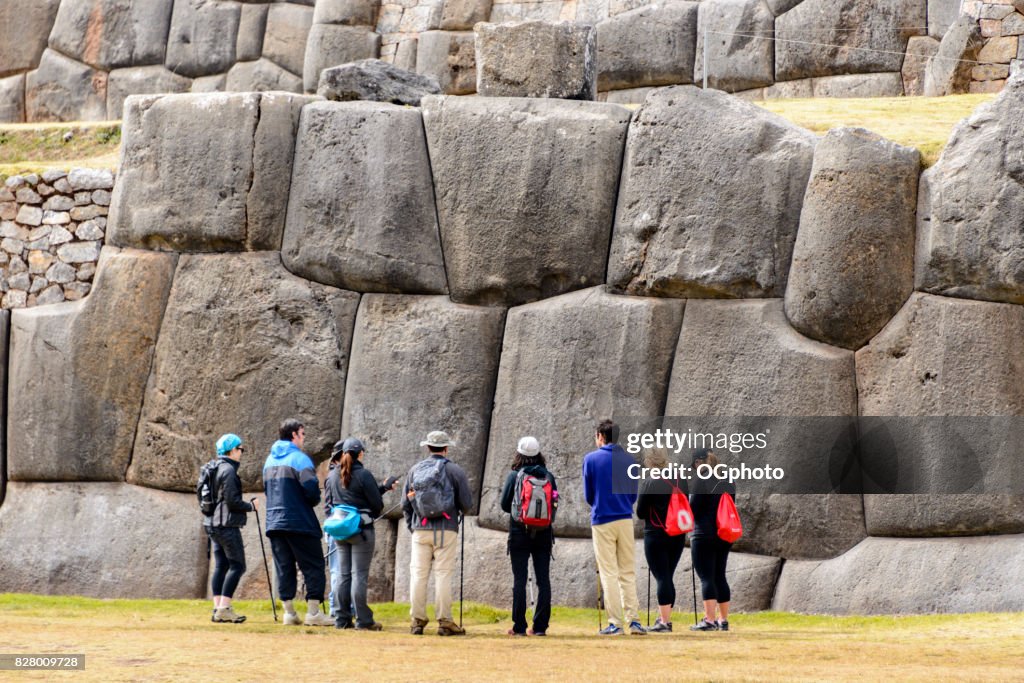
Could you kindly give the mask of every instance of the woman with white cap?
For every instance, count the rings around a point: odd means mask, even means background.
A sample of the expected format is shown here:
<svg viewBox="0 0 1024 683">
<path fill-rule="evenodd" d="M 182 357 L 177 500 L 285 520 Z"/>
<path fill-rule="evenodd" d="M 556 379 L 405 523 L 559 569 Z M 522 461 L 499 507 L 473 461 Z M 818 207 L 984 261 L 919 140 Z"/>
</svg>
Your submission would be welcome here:
<svg viewBox="0 0 1024 683">
<path fill-rule="evenodd" d="M 531 436 L 525 436 L 519 440 L 509 473 L 505 481 L 501 497 L 501 509 L 510 514 L 508 545 L 514 579 L 512 612 L 513 626 L 507 633 L 512 636 L 545 635 L 549 624 L 551 606 L 550 565 L 554 540 L 552 528 L 558 498 L 557 485 L 554 477 L 546 468 L 546 462 L 537 439 Z M 533 628 L 528 632 L 526 618 L 529 563 L 532 558 L 537 587 L 537 601 L 533 617 Z"/>
</svg>

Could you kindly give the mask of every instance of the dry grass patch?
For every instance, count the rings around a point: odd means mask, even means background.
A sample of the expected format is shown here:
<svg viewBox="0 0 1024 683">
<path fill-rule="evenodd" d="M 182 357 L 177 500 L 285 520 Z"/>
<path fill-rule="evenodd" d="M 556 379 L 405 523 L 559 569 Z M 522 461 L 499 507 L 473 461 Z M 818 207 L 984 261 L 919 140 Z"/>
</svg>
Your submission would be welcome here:
<svg viewBox="0 0 1024 683">
<path fill-rule="evenodd" d="M 0 125 L 0 176 L 6 176 L 27 172 L 40 172 L 53 168 L 63 169 L 88 167 L 93 168 L 113 168 L 117 167 L 121 133 L 120 121 L 90 123 L 12 124 Z"/>
<path fill-rule="evenodd" d="M 354 681 L 521 681 L 528 677 L 521 667 L 529 665 L 532 678 L 547 680 L 753 681 L 954 680 L 1019 681 L 1024 639 L 1024 614 L 988 614 L 911 617 L 820 617 L 775 613 L 734 616 L 730 633 L 694 634 L 685 630 L 693 615 L 677 614 L 675 634 L 598 638 L 595 610 L 556 608 L 548 638 L 513 639 L 504 634 L 509 625 L 508 612 L 484 606 L 468 605 L 466 638 L 413 637 L 407 634 L 407 605 L 377 605 L 377 618 L 385 624 L 384 633 L 366 633 L 325 628 L 285 627 L 273 623 L 268 602 L 241 602 L 236 609 L 250 618 L 242 625 L 211 624 L 208 603 L 197 601 L 113 601 L 9 595 L 0 597 L 0 653 L 86 653 L 86 670 L 55 675 L 51 672 L 18 673 L 18 680 L 128 681 L 315 679 Z"/>
</svg>

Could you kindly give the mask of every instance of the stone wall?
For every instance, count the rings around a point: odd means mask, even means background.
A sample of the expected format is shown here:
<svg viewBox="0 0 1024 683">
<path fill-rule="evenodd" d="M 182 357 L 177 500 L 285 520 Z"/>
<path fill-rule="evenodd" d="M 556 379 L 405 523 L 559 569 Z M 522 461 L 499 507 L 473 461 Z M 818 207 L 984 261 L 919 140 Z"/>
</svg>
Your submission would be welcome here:
<svg viewBox="0 0 1024 683">
<path fill-rule="evenodd" d="M 1015 266 L 1024 202 L 1021 188 L 1023 76 L 958 127 L 940 161 L 922 176 L 918 154 L 857 128 L 832 131 L 823 140 L 739 98 L 686 85 L 662 88 L 635 113 L 609 102 L 428 96 L 420 107 L 263 94 L 138 96 L 127 99 L 124 150 L 93 292 L 80 302 L 0 312 L 8 388 L 6 464 L 0 484 L 0 558 L 20 557 L 18 566 L 0 564 L 0 590 L 199 597 L 208 573 L 190 487 L 219 433 L 237 431 L 250 446 L 241 471 L 245 491 L 260 491 L 260 466 L 280 420 L 296 415 L 307 424 L 307 450 L 321 462 L 335 440 L 351 431 L 368 443 L 367 467 L 379 477 L 404 474 L 423 454 L 417 443 L 428 430 L 445 427 L 459 444 L 450 455 L 468 469 L 477 504 L 467 528 L 467 585 L 470 598 L 506 604 L 509 575 L 497 498 L 518 436 L 537 435 L 562 487 L 555 596 L 566 604 L 589 605 L 592 563 L 579 469 L 596 418 L 644 415 L 764 416 L 1024 415 L 1024 274 Z M 1004 552 L 1024 535 L 1024 506 L 1019 496 L 750 495 L 739 498 L 746 531 L 733 561 L 738 606 L 846 613 L 1023 609 L 1018 552 Z M 408 594 L 407 531 L 382 521 L 383 549 L 373 576 L 379 599 Z M 108 564 L 107 538 L 135 549 L 168 520 L 177 520 L 165 553 L 134 553 L 130 571 Z M 994 432 L 974 434 L 971 444 L 995 473 L 1020 461 L 1015 444 Z M 919 445 L 925 469 L 955 459 L 953 432 Z M 52 528 L 76 535 L 76 553 L 70 562 L 54 546 L 25 540 L 52 536 Z M 82 175 L 19 180 L 14 191 L 65 181 L 84 190 Z M 901 585 L 914 598 L 894 603 L 865 586 Z M 936 574 L 956 602 L 924 599 Z M 799 464 L 807 446 L 790 439 L 784 457 Z M 127 533 L 122 510 L 139 512 Z M 253 568 L 248 591 L 265 589 Z M 326 134 L 333 153 L 318 154 Z"/>
<path fill-rule="evenodd" d="M 89 293 L 104 240 L 114 178 L 110 170 L 76 169 L 70 172 L 48 171 L 41 174 L 16 175 L 7 178 L 0 191 L 0 309 L 14 309 L 81 299 Z"/>
<path fill-rule="evenodd" d="M 600 97 L 619 102 L 641 102 L 646 87 L 701 82 L 706 61 L 710 87 L 747 93 L 748 98 L 922 95 L 926 65 L 939 51 L 939 42 L 957 17 L 960 0 L 720 0 L 649 2 L 645 0 L 293 0 L 289 2 L 217 0 L 1 0 L 0 5 L 0 122 L 121 119 L 124 98 L 131 94 L 226 91 L 315 91 L 321 68 L 373 56 L 436 78 L 448 95 L 476 92 L 473 26 L 480 21 L 565 20 L 597 25 Z M 986 43 L 980 55 L 955 50 L 952 59 L 968 59 L 966 79 L 955 91 L 987 92 L 999 89 L 1022 54 L 1018 35 L 1024 31 L 1024 5 L 1010 0 L 968 0 L 963 6 Z"/>
</svg>

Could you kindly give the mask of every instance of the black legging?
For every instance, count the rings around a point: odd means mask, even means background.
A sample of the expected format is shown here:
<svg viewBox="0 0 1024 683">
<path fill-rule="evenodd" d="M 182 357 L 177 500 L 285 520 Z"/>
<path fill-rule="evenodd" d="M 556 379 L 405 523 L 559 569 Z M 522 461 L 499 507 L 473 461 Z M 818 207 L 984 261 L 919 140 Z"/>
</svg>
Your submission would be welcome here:
<svg viewBox="0 0 1024 683">
<path fill-rule="evenodd" d="M 675 605 L 676 592 L 674 584 L 674 573 L 685 547 L 685 534 L 670 536 L 660 529 L 649 529 L 644 530 L 644 552 L 651 572 L 657 583 L 657 595 L 658 605 Z"/>
<path fill-rule="evenodd" d="M 234 527 L 206 527 L 211 543 L 211 548 L 215 563 L 211 585 L 213 595 L 218 596 L 232 597 L 242 576 L 246 570 L 244 547 L 240 528 Z"/>
<path fill-rule="evenodd" d="M 716 600 L 722 603 L 730 602 L 731 595 L 730 588 L 726 579 L 726 569 L 729 553 L 732 545 L 716 537 L 691 538 L 691 551 L 693 565 L 701 582 L 703 600 Z"/>
<path fill-rule="evenodd" d="M 552 550 L 552 530 L 537 531 L 532 537 L 528 532 L 513 529 L 509 535 L 508 546 L 513 572 L 513 603 L 512 608 L 513 630 L 518 633 L 526 633 L 527 587 L 529 560 L 533 558 L 534 576 L 537 587 L 537 601 L 533 617 L 533 631 L 538 632 L 547 632 L 551 610 L 551 587 L 549 574 Z"/>
</svg>

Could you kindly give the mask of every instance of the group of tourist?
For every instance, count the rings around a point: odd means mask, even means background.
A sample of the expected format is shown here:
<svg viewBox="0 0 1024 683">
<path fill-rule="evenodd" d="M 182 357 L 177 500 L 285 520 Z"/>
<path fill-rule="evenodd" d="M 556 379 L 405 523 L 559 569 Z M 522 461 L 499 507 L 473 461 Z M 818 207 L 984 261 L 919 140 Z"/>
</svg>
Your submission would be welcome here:
<svg viewBox="0 0 1024 683">
<path fill-rule="evenodd" d="M 367 600 L 370 567 L 375 547 L 374 523 L 385 516 L 383 495 L 398 486 L 396 476 L 379 482 L 366 467 L 367 448 L 357 437 L 335 443 L 322 497 L 314 463 L 304 451 L 305 427 L 299 420 L 285 420 L 263 468 L 266 521 L 285 624 L 381 631 Z M 694 519 L 691 540 L 692 563 L 700 579 L 705 617 L 690 629 L 700 631 L 728 630 L 730 592 L 725 573 L 731 544 L 718 538 L 716 512 L 722 493 L 736 494 L 732 484 L 717 479 L 698 480 L 690 492 L 685 481 L 645 480 L 641 487 L 616 485 L 613 472 L 623 472 L 635 461 L 618 443 L 618 426 L 606 419 L 595 427 L 595 449 L 583 458 L 583 490 L 590 509 L 591 534 L 608 623 L 600 635 L 673 631 L 671 615 L 675 600 L 674 573 L 684 550 L 685 536 L 666 527 L 672 493 L 688 493 Z M 427 585 L 433 571 L 438 636 L 464 635 L 466 630 L 452 618 L 452 584 L 459 552 L 460 523 L 475 501 L 466 472 L 448 457 L 454 443 L 444 431 L 432 431 L 421 444 L 427 456 L 411 468 L 404 481 L 400 505 L 411 536 L 410 561 L 411 634 L 422 635 L 427 624 Z M 513 575 L 512 625 L 509 636 L 546 636 L 551 616 L 550 569 L 554 536 L 552 527 L 558 507 L 558 487 L 535 437 L 520 438 L 501 492 L 500 507 L 510 515 L 507 547 Z M 232 609 L 232 597 L 246 566 L 241 531 L 248 512 L 256 511 L 256 498 L 246 503 L 237 471 L 245 449 L 239 436 L 227 433 L 216 442 L 218 459 L 209 465 L 213 501 L 204 520 L 214 563 L 212 580 L 213 622 L 241 623 L 246 619 Z M 657 586 L 658 618 L 649 629 L 640 624 L 635 567 L 634 514 L 644 522 L 644 552 Z M 328 518 L 340 510 L 359 511 L 354 531 L 342 540 L 327 536 L 329 550 L 325 559 L 322 542 L 325 535 L 314 509 L 322 502 Z M 527 586 L 531 561 L 538 594 L 531 625 L 527 621 Z M 661 449 L 647 449 L 643 455 L 645 468 L 663 468 L 668 455 Z M 298 572 L 303 573 L 307 610 L 301 620 L 295 606 Z M 693 453 L 693 467 L 716 464 L 714 452 L 703 448 Z M 326 589 L 325 561 L 330 570 L 330 613 L 322 611 Z"/>
</svg>

